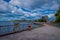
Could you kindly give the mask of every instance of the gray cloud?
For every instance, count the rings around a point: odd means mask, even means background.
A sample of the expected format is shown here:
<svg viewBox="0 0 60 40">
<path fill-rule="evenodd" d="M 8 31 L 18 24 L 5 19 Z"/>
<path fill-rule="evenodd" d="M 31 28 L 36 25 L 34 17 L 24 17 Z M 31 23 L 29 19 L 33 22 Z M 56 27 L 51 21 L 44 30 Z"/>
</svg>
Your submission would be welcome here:
<svg viewBox="0 0 60 40">
<path fill-rule="evenodd" d="M 20 19 L 20 18 L 22 19 L 25 18 L 25 19 L 28 19 L 29 18 L 32 19 L 33 17 L 35 19 L 39 18 L 41 15 L 45 15 L 47 12 L 52 13 L 52 12 L 49 12 L 48 10 L 57 10 L 60 4 L 59 0 L 12 0 L 8 3 L 3 1 L 3 0 L 0 0 L 0 14 L 2 14 L 4 16 L 4 14 L 3 13 L 8 13 L 8 14 L 6 14 L 7 15 L 7 17 L 0 17 L 0 18 L 5 19 L 5 18 L 10 20 L 10 19 Z M 24 12 L 24 9 L 28 9 L 28 11 L 25 10 Z M 20 8 L 16 8 L 16 6 Z M 9 16 L 11 16 L 10 18 Z M 13 18 L 12 16 L 14 16 Z M 24 8 L 24 9 L 21 8 Z M 30 11 L 28 12 L 28 11 Z M 10 14 L 12 14 L 10 15 Z M 11 15 L 13 15 L 11 16 Z M 47 10 L 47 11 L 46 11 Z M 8 14 L 9 14 L 9 15 Z M 31 17 L 31 18 L 30 17 Z"/>
</svg>

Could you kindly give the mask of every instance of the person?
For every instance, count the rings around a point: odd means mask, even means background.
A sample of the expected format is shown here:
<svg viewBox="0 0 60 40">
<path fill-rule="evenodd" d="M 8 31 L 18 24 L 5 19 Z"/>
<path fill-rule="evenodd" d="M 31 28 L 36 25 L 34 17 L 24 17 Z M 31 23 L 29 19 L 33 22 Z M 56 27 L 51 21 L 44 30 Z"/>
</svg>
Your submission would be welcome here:
<svg viewBox="0 0 60 40">
<path fill-rule="evenodd" d="M 32 30 L 31 29 L 31 25 L 29 23 L 28 27 L 28 31 Z"/>
</svg>

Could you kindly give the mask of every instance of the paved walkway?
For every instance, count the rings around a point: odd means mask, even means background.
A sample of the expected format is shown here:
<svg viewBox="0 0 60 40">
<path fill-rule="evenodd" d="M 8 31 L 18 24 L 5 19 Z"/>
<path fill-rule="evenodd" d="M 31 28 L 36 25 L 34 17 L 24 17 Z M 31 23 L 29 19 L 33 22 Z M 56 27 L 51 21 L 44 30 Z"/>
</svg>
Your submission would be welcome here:
<svg viewBox="0 0 60 40">
<path fill-rule="evenodd" d="M 0 40 L 60 40 L 60 29 L 55 27 L 53 27 L 47 24 L 44 24 L 44 26 L 39 28 L 34 29 L 30 31 L 26 31 L 19 33 L 17 33 L 5 36 L 1 37 L 0 36 Z"/>
</svg>

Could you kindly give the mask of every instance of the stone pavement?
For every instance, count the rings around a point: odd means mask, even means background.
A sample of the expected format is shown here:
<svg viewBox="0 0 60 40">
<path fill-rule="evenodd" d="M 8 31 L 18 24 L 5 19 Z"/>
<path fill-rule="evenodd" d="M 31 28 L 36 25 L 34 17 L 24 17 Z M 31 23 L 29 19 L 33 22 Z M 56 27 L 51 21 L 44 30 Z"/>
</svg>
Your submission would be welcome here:
<svg viewBox="0 0 60 40">
<path fill-rule="evenodd" d="M 26 31 L 18 33 L 13 34 L 0 37 L 0 40 L 60 40 L 60 29 L 46 24 L 43 25 L 45 26 L 38 28 L 34 29 L 30 31 Z"/>
</svg>

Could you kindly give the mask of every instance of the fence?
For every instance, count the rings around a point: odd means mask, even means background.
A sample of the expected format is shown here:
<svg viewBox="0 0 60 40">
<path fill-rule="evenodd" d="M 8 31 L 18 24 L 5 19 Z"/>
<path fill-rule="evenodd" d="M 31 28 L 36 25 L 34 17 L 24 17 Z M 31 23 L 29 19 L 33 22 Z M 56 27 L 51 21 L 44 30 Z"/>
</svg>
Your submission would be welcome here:
<svg viewBox="0 0 60 40">
<path fill-rule="evenodd" d="M 28 24 L 31 24 L 32 28 L 36 27 L 34 26 L 36 25 L 32 25 L 34 24 L 30 22 L 31 23 L 25 23 L 27 22 L 23 23 L 25 22 L 21 23 L 8 22 L 0 22 L 0 35 L 2 35 L 15 32 L 19 31 L 26 30 L 28 26 Z"/>
<path fill-rule="evenodd" d="M 6 23 L 2 22 L 4 23 L 0 23 L 0 35 L 2 35 L 15 32 L 25 30 L 28 28 L 28 24 L 32 25 L 31 26 L 31 28 L 35 28 L 38 27 L 38 26 L 30 22 L 29 23 L 27 22 L 23 23 L 25 22 L 20 23 L 16 23 L 10 22 Z M 3 24 L 5 25 L 2 25 Z M 6 26 L 6 24 L 7 24 L 7 25 Z"/>
</svg>

